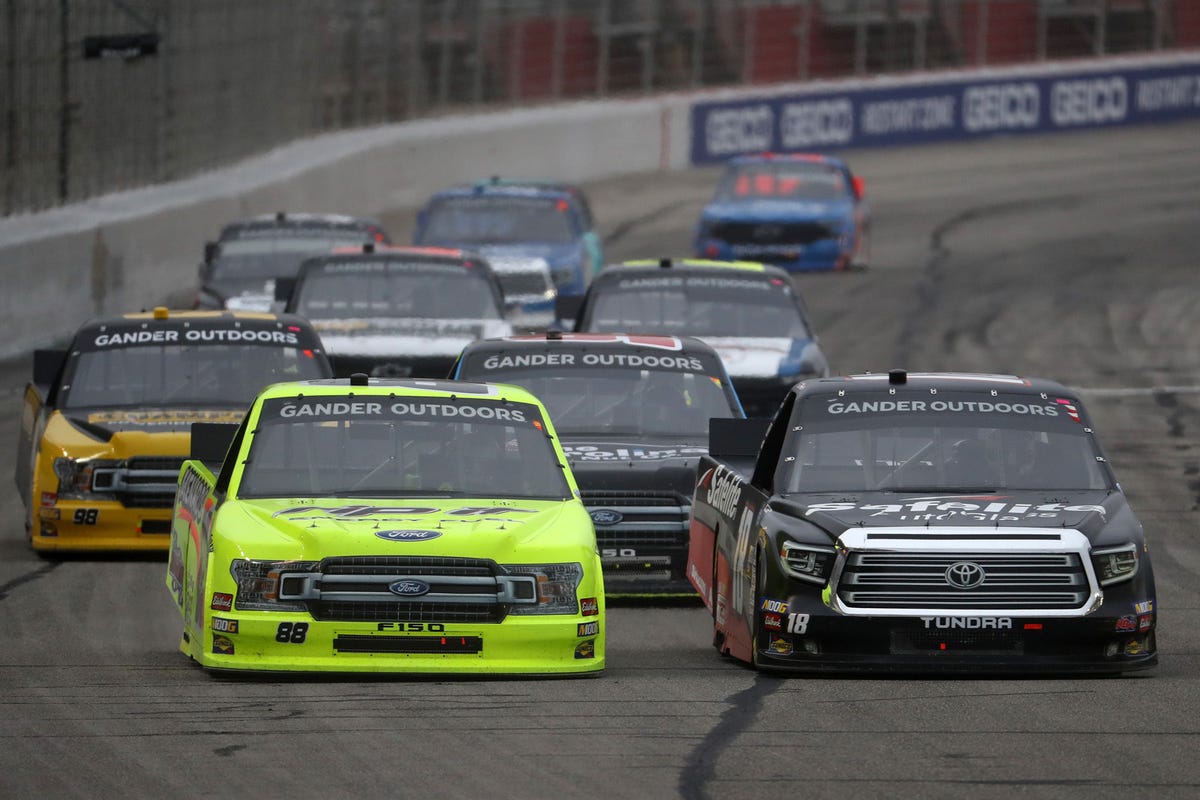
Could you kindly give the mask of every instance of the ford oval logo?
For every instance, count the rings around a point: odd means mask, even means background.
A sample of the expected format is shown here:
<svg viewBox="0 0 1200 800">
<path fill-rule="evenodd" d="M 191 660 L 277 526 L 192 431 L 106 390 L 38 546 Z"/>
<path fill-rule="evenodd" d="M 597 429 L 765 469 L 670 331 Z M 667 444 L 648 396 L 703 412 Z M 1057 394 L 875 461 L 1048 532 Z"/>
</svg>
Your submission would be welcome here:
<svg viewBox="0 0 1200 800">
<path fill-rule="evenodd" d="M 439 537 L 443 534 L 439 531 L 429 530 L 410 530 L 403 529 L 399 530 L 388 530 L 376 531 L 375 535 L 379 538 L 390 541 L 405 542 L 409 542 L 428 541 Z"/>
<path fill-rule="evenodd" d="M 410 579 L 403 579 L 391 583 L 387 588 L 394 594 L 404 597 L 418 597 L 427 594 L 430 590 L 430 585 L 422 581 Z"/>
<path fill-rule="evenodd" d="M 981 566 L 973 562 L 961 561 L 951 565 L 946 569 L 944 574 L 947 584 L 958 589 L 974 589 L 984 582 L 986 574 Z"/>
<path fill-rule="evenodd" d="M 623 520 L 623 516 L 620 512 L 610 509 L 598 509 L 590 512 L 590 517 L 595 525 L 609 526 L 617 524 Z"/>
</svg>

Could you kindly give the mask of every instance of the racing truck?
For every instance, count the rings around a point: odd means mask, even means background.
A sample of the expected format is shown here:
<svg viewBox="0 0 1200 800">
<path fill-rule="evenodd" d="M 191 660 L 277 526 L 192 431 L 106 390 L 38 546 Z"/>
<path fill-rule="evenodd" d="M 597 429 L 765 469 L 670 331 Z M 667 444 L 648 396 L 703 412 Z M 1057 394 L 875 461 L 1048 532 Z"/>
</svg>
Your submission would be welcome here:
<svg viewBox="0 0 1200 800">
<path fill-rule="evenodd" d="M 547 404 L 595 528 L 605 573 L 606 592 L 610 596 L 695 595 L 686 577 L 688 518 L 698 459 L 705 452 L 710 418 L 742 417 L 743 413 L 727 373 L 715 349 L 694 338 L 656 335 L 562 333 L 553 330 L 542 335 L 516 336 L 475 342 L 465 348 L 451 376 L 458 379 L 516 384 L 529 390 Z"/>
<path fill-rule="evenodd" d="M 166 551 L 177 476 L 189 449 L 190 426 L 194 422 L 238 422 L 259 389 L 272 382 L 333 376 L 317 333 L 308 322 L 296 316 L 230 311 L 172 311 L 159 307 L 152 311 L 96 319 L 81 326 L 67 349 L 35 351 L 33 377 L 25 391 L 15 471 L 18 490 L 26 506 L 25 525 L 32 548 L 42 554 L 71 550 Z"/>
<path fill-rule="evenodd" d="M 183 620 L 180 649 L 202 667 L 219 670 L 571 675 L 599 673 L 605 667 L 604 590 L 594 531 L 544 406 L 518 387 L 439 381 L 375 380 L 360 373 L 345 379 L 281 383 L 265 389 L 253 402 L 241 426 L 197 425 L 192 435 L 192 457 L 179 473 L 166 584 Z"/>
<path fill-rule="evenodd" d="M 700 463 L 690 523 L 689 578 L 711 610 L 716 650 L 764 670 L 819 671 L 1117 673 L 1148 668 L 1157 663 L 1155 588 L 1147 541 L 1100 446 L 1079 395 L 1053 381 L 1002 375 L 916 373 L 890 372 L 805 381 L 792 389 L 771 421 L 713 420 L 709 453 Z"/>
<path fill-rule="evenodd" d="M 356 248 L 340 248 L 329 254 L 305 260 L 296 279 L 276 282 L 277 297 L 286 301 L 285 310 L 311 320 L 323 339 L 336 375 L 343 378 L 360 371 L 379 378 L 444 377 L 463 347 L 475 339 L 512 334 L 500 283 L 485 258 L 459 250 L 427 247 L 378 246 L 366 244 Z"/>
</svg>

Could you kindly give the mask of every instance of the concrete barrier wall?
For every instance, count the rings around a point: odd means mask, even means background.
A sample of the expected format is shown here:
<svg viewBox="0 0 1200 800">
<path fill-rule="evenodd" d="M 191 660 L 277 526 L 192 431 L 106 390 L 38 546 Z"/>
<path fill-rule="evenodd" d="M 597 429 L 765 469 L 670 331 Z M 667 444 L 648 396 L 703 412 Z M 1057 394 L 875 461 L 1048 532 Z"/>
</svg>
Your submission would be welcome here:
<svg viewBox="0 0 1200 800">
<path fill-rule="evenodd" d="M 213 238 L 222 224 L 235 218 L 278 210 L 332 211 L 368 215 L 419 205 L 429 194 L 448 185 L 496 174 L 584 181 L 620 174 L 684 168 L 697 159 L 693 135 L 707 110 L 763 96 L 762 89 L 666 96 L 640 100 L 568 104 L 490 114 L 432 119 L 322 137 L 295 143 L 239 164 L 178 183 L 113 195 L 43 213 L 0 219 L 0 273 L 5 281 L 0 304 L 4 335 L 0 343 L 0 359 L 61 341 L 90 316 L 147 308 L 194 282 L 204 240 Z M 1200 63 L 1200 53 L 1191 55 L 985 72 L 986 79 L 1153 65 Z M 771 99 L 836 89 L 841 93 L 878 90 L 880 80 L 801 84 L 773 89 Z M 962 72 L 952 76 L 933 74 L 886 80 L 889 85 L 926 86 L 962 81 Z M 1200 69 L 1198 65 L 1196 108 L 1200 111 Z"/>
</svg>

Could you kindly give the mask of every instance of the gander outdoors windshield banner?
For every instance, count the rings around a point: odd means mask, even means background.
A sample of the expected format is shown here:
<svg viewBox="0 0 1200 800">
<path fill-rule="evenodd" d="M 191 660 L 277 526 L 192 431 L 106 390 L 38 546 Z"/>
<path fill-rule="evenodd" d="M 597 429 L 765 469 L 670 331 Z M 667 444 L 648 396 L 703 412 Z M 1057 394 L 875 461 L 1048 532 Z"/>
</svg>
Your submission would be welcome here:
<svg viewBox="0 0 1200 800">
<path fill-rule="evenodd" d="M 715 163 L 735 155 L 765 152 L 825 151 L 856 147 L 915 144 L 1003 134 L 1038 133 L 1200 118 L 1200 58 L 1166 64 L 1122 68 L 1110 61 L 1092 70 L 1069 70 L 1052 74 L 1016 71 L 970 78 L 879 88 L 856 86 L 838 92 L 774 95 L 692 105 L 691 114 L 691 164 Z"/>
</svg>

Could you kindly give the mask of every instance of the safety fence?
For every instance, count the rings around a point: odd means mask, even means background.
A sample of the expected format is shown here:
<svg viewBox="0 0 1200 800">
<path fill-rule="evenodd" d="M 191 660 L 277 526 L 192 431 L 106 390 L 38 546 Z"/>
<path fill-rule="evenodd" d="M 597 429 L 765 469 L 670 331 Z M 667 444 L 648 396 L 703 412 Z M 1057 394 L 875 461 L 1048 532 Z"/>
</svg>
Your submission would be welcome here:
<svg viewBox="0 0 1200 800">
<path fill-rule="evenodd" d="M 117 190 L 177 179 L 311 134 L 480 108 L 669 91 L 1050 61 L 1200 47 L 1200 0 L 0 0 L 0 215 L 43 209 Z"/>
</svg>

